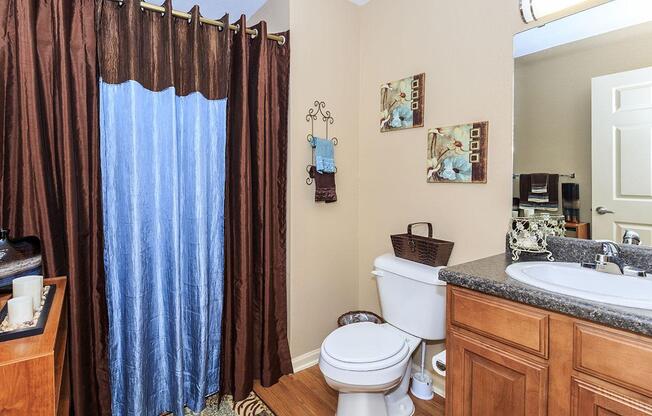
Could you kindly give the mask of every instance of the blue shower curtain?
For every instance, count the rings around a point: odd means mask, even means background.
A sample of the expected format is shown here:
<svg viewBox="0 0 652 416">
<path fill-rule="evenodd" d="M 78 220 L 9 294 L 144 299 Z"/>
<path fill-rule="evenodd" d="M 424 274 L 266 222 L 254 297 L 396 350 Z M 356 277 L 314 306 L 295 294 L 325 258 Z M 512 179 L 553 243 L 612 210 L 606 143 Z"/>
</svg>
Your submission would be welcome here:
<svg viewBox="0 0 652 416">
<path fill-rule="evenodd" d="M 182 416 L 184 404 L 194 411 L 203 409 L 205 396 L 219 390 L 219 376 L 223 275 L 226 100 L 208 100 L 199 92 L 182 97 L 177 96 L 173 87 L 160 92 L 149 91 L 134 80 L 119 84 L 100 83 L 101 158 L 105 247 L 104 251 L 109 319 L 109 353 L 113 415 L 155 416 L 166 410 Z"/>
</svg>

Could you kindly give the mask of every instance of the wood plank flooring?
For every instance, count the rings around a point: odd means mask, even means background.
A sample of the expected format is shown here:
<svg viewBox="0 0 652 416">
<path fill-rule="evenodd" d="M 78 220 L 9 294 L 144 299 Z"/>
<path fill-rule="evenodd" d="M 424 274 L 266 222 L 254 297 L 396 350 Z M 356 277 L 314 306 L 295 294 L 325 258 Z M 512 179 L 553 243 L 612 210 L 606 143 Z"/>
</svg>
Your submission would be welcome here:
<svg viewBox="0 0 652 416">
<path fill-rule="evenodd" d="M 318 366 L 316 365 L 295 374 L 283 377 L 276 385 L 266 388 L 257 383 L 254 388 L 256 393 L 270 408 L 277 416 L 335 416 L 337 405 L 337 392 L 329 387 L 324 380 Z M 415 416 L 444 416 L 444 400 L 436 396 L 432 401 L 425 401 L 413 398 L 416 408 Z"/>
</svg>

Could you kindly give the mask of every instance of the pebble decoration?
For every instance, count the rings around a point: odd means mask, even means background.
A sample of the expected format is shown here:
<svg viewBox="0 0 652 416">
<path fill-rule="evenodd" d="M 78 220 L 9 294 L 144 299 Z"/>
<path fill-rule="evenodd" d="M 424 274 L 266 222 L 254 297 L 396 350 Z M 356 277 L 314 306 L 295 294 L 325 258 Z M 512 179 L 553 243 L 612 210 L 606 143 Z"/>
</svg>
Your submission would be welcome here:
<svg viewBox="0 0 652 416">
<path fill-rule="evenodd" d="M 50 286 L 44 286 L 42 293 L 41 300 L 40 308 L 34 315 L 33 319 L 20 324 L 10 324 L 8 316 L 5 316 L 4 320 L 0 324 L 0 333 L 3 333 L 21 329 L 26 329 L 35 327 L 37 324 L 39 319 L 48 294 L 50 290 Z"/>
</svg>

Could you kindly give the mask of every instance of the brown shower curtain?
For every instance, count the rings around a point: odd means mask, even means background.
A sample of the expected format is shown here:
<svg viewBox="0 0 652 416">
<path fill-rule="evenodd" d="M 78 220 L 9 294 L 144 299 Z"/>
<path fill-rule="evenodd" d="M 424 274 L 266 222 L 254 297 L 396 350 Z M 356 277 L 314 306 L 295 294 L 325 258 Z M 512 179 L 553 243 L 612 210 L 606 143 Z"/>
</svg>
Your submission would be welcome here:
<svg viewBox="0 0 652 416">
<path fill-rule="evenodd" d="M 93 0 L 50 1 L 18 0 L 1 0 L 0 9 L 0 226 L 10 228 L 12 236 L 35 235 L 41 238 L 44 257 L 44 272 L 46 276 L 68 275 L 69 349 L 72 400 L 75 415 L 110 415 L 110 398 L 106 356 L 107 350 L 106 338 L 107 328 L 103 265 L 98 113 L 98 91 Z"/>
<path fill-rule="evenodd" d="M 107 320 L 104 286 L 99 149 L 98 79 L 94 0 L 1 0 L 0 5 L 0 175 L 0 226 L 12 229 L 12 235 L 38 235 L 42 240 L 46 276 L 69 275 L 70 361 L 74 413 L 78 416 L 111 414 L 107 360 Z M 289 71 L 289 47 L 266 39 L 266 25 L 258 24 L 259 36 L 253 39 L 242 31 L 230 34 L 229 130 L 228 134 L 225 241 L 226 260 L 221 391 L 242 399 L 251 391 L 255 378 L 265 385 L 273 384 L 279 377 L 292 371 L 287 338 L 286 255 L 287 118 Z M 161 78 L 156 66 L 143 64 L 151 58 L 124 55 L 122 68 L 114 67 L 116 77 L 139 78 L 145 87 L 154 89 L 174 84 L 190 91 L 201 90 L 206 96 L 220 96 L 223 81 L 205 83 L 214 68 L 206 65 L 191 71 L 173 71 L 173 61 L 160 61 L 168 73 L 183 78 L 176 81 Z M 122 11 L 132 14 L 132 25 L 120 26 L 119 34 L 161 44 L 162 49 L 181 48 L 170 39 L 192 38 L 194 47 L 187 52 L 212 55 L 221 46 L 198 35 L 202 28 L 177 21 L 165 27 L 184 31 L 184 36 L 154 36 L 146 29 L 157 14 L 142 11 L 136 6 Z M 97 11 L 101 17 L 103 4 L 113 3 L 99 1 Z M 113 52 L 130 54 L 130 48 Z M 194 21 L 200 11 L 193 9 Z M 184 79 L 192 72 L 194 79 Z M 244 17 L 239 24 L 246 27 Z"/>
<path fill-rule="evenodd" d="M 233 394 L 236 400 L 242 400 L 252 390 L 254 380 L 259 379 L 264 387 L 274 384 L 281 376 L 292 372 L 287 332 L 286 269 L 286 217 L 288 102 L 290 60 L 289 33 L 284 33 L 288 42 L 284 46 L 266 39 L 267 31 L 265 21 L 255 26 L 260 35 L 252 39 L 242 31 L 232 35 L 230 90 L 228 100 L 227 175 L 225 218 L 225 285 L 222 344 L 222 393 Z M 244 16 L 239 22 L 240 27 L 246 27 Z"/>
<path fill-rule="evenodd" d="M 199 8 L 192 9 L 192 22 L 148 11 L 142 12 L 137 1 L 126 1 L 122 7 L 115 2 L 104 0 L 98 9 L 101 76 L 106 82 L 117 83 L 133 79 L 155 92 L 174 85 L 180 95 L 200 90 L 209 100 L 228 96 L 228 125 L 226 157 L 225 242 L 225 268 L 221 379 L 221 392 L 234 395 L 236 399 L 245 398 L 252 389 L 254 379 L 259 379 L 263 385 L 273 384 L 283 375 L 292 372 L 287 335 L 286 250 L 287 124 L 290 52 L 288 43 L 281 45 L 266 38 L 267 30 L 264 22 L 257 25 L 258 35 L 254 38 L 242 31 L 219 32 L 215 27 L 198 24 Z M 243 17 L 237 24 L 244 29 L 247 23 Z M 168 10 L 172 3 L 167 0 L 163 6 Z"/>
</svg>

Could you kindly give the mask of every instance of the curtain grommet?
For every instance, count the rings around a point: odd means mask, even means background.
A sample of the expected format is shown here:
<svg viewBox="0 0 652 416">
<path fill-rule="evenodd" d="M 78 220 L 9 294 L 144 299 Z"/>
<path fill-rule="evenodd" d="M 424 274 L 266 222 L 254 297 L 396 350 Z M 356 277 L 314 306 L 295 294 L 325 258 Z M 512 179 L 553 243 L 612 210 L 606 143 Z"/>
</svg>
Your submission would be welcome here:
<svg viewBox="0 0 652 416">
<path fill-rule="evenodd" d="M 287 40 L 285 36 L 281 35 L 281 40 L 278 40 L 277 43 L 281 46 L 285 45 L 287 42 Z"/>
<path fill-rule="evenodd" d="M 234 27 L 235 27 L 234 32 L 235 34 L 239 33 L 241 28 L 240 25 L 241 24 L 235 24 Z"/>
<path fill-rule="evenodd" d="M 255 32 L 250 34 L 251 39 L 252 39 L 256 38 L 259 34 L 259 33 L 258 29 L 254 28 L 255 29 L 251 29 Z"/>
</svg>

